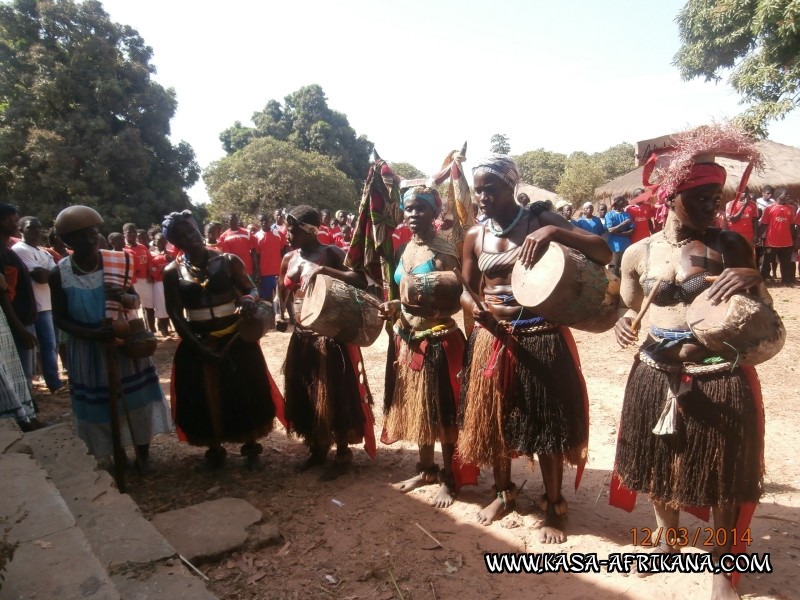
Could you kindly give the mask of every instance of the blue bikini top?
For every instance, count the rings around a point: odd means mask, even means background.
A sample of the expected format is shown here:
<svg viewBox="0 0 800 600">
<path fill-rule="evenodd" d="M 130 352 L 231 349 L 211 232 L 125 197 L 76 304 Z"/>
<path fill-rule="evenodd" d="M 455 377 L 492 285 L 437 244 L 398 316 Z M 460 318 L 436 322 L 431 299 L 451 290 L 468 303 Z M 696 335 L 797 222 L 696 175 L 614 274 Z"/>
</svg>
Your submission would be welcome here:
<svg viewBox="0 0 800 600">
<path fill-rule="evenodd" d="M 436 271 L 435 263 L 433 257 L 427 261 L 413 268 L 410 274 L 414 275 L 428 273 Z M 403 276 L 407 274 L 403 265 L 402 258 L 398 263 L 394 276 L 395 284 L 400 285 Z"/>
</svg>

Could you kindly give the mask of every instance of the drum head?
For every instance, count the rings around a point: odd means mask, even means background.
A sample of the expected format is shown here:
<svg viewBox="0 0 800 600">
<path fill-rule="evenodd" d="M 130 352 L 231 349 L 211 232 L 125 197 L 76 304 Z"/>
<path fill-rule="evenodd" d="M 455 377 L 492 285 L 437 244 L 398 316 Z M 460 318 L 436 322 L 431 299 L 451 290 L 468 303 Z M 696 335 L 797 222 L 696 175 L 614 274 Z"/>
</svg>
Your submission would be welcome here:
<svg viewBox="0 0 800 600">
<path fill-rule="evenodd" d="M 556 243 L 550 243 L 548 248 L 540 260 L 530 268 L 525 268 L 522 263 L 518 261 L 513 268 L 511 280 L 512 288 L 516 300 L 520 305 L 530 308 L 535 312 L 538 307 L 548 301 L 561 280 L 564 271 L 566 248 Z"/>
<path fill-rule="evenodd" d="M 309 289 L 307 289 L 303 300 L 302 309 L 299 321 L 302 326 L 308 328 L 317 320 L 323 311 L 328 289 L 331 283 L 331 279 L 324 275 L 317 275 L 314 279 Z"/>
</svg>

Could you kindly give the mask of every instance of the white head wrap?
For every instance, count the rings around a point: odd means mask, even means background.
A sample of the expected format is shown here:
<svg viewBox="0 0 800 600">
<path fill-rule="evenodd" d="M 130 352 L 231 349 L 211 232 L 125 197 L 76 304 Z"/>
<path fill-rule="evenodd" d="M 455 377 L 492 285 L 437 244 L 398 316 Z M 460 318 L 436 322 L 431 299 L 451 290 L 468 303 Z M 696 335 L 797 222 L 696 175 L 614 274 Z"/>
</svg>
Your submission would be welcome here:
<svg viewBox="0 0 800 600">
<path fill-rule="evenodd" d="M 518 167 L 511 157 L 501 154 L 491 154 L 486 157 L 478 161 L 472 170 L 473 176 L 484 173 L 490 173 L 498 177 L 504 182 L 513 190 L 515 189 L 520 177 Z"/>
</svg>

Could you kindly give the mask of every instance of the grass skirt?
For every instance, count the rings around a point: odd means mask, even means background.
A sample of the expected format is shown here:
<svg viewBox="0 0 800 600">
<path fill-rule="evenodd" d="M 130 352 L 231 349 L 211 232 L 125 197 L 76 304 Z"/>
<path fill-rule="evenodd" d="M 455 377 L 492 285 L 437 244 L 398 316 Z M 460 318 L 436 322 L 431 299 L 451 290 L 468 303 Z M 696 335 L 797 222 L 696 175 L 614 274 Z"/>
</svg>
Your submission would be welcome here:
<svg viewBox="0 0 800 600">
<path fill-rule="evenodd" d="M 642 362 L 636 357 L 626 388 L 616 454 L 616 470 L 624 486 L 631 490 L 644 493 L 673 506 L 729 506 L 758 501 L 762 491 L 762 459 L 763 437 L 758 433 L 756 408 L 752 392 L 744 375 L 738 370 L 695 376 L 691 391 L 679 399 L 677 432 L 670 435 L 654 435 L 652 431 L 664 407 L 672 375 Z"/>
<path fill-rule="evenodd" d="M 588 416 L 585 409 L 582 381 L 567 344 L 558 330 L 540 332 L 505 334 L 499 339 L 482 327 L 476 327 L 471 335 L 468 349 L 466 374 L 459 411 L 462 424 L 458 442 L 458 452 L 465 462 L 486 465 L 521 454 L 529 456 L 536 454 L 563 454 L 567 462 L 577 465 L 585 461 L 588 438 Z"/>
<path fill-rule="evenodd" d="M 394 340 L 396 361 L 394 365 L 394 380 L 387 386 L 384 407 L 386 418 L 384 424 L 386 437 L 392 440 L 403 440 L 423 445 L 433 445 L 437 440 L 446 443 L 455 443 L 457 436 L 457 404 L 451 383 L 450 372 L 453 367 L 457 372 L 462 364 L 450 365 L 441 339 L 407 340 L 396 334 Z M 465 341 L 460 329 L 456 329 L 446 337 L 454 338 L 450 343 L 459 343 L 463 346 Z"/>
<path fill-rule="evenodd" d="M 206 446 L 222 442 L 248 442 L 267 435 L 272 429 L 276 412 L 265 360 L 259 344 L 235 340 L 231 346 L 225 359 L 219 363 L 212 363 L 201 358 L 188 343 L 181 342 L 176 350 L 173 366 L 173 414 L 180 438 L 194 445 Z M 219 347 L 223 347 L 230 339 L 229 335 L 214 342 Z"/>
<path fill-rule="evenodd" d="M 339 439 L 349 444 L 358 443 L 364 438 L 365 420 L 356 369 L 344 345 L 329 337 L 296 330 L 291 335 L 284 366 L 286 417 L 292 431 L 300 435 L 312 449 L 327 450 Z"/>
</svg>

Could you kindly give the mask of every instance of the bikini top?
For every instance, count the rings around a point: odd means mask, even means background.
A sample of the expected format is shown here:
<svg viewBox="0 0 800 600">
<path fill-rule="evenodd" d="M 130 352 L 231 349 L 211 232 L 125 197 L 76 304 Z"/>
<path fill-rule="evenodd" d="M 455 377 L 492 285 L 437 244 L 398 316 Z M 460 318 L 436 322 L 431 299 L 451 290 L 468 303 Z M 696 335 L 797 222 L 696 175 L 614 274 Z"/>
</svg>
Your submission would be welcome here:
<svg viewBox="0 0 800 600">
<path fill-rule="evenodd" d="M 414 275 L 428 273 L 436 271 L 435 261 L 432 257 L 425 262 L 418 265 L 411 270 L 410 274 Z M 402 259 L 398 261 L 398 265 L 394 273 L 394 281 L 399 286 L 403 276 L 407 274 L 404 267 Z"/>
<path fill-rule="evenodd" d="M 680 304 L 689 304 L 703 292 L 709 288 L 711 284 L 706 282 L 706 277 L 709 273 L 704 271 L 687 277 L 681 284 L 665 281 L 661 282 L 657 293 L 652 301 L 658 306 L 672 306 Z M 645 295 L 649 295 L 656 280 L 655 278 L 644 279 L 642 284 Z"/>
<path fill-rule="evenodd" d="M 494 272 L 506 270 L 514 266 L 518 258 L 521 251 L 521 246 L 516 246 L 502 252 L 490 252 L 485 249 L 484 243 L 485 235 L 488 223 L 484 223 L 481 229 L 481 251 L 477 261 L 479 270 L 484 274 Z M 528 229 L 530 229 L 530 221 L 539 214 L 542 210 L 537 211 L 528 209 Z"/>
<path fill-rule="evenodd" d="M 662 281 L 656 294 L 653 301 L 656 306 L 674 306 L 680 304 L 689 304 L 712 285 L 706 281 L 707 274 L 709 276 L 709 271 L 703 271 L 684 278 L 683 282 L 679 284 L 671 281 Z M 648 296 L 651 291 L 656 278 L 647 278 L 642 282 L 643 292 Z M 648 243 L 646 253 L 646 268 L 645 272 L 649 272 L 649 263 L 650 247 Z"/>
</svg>

